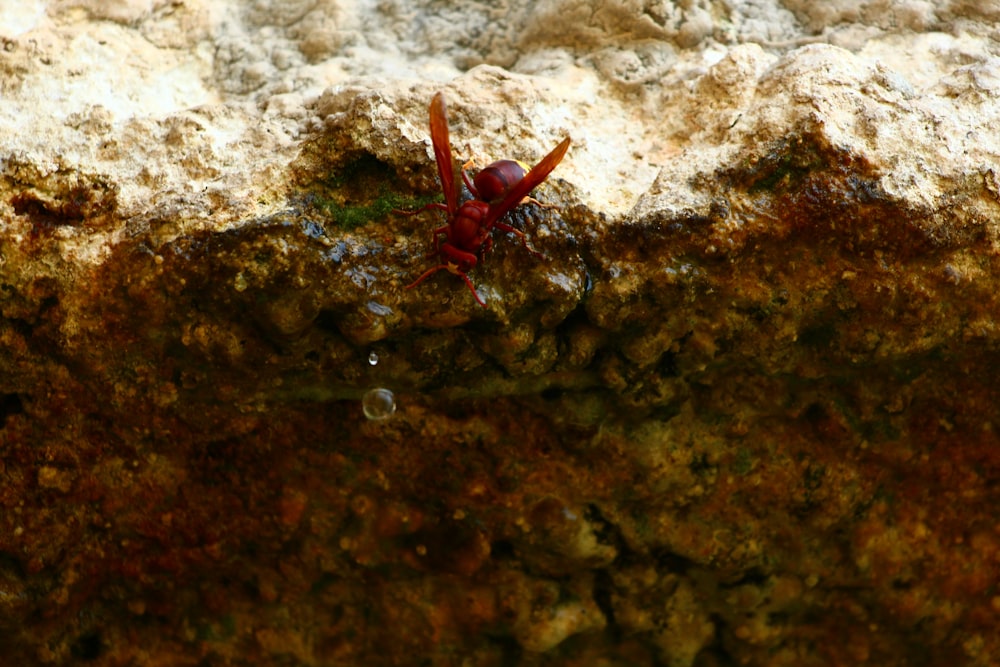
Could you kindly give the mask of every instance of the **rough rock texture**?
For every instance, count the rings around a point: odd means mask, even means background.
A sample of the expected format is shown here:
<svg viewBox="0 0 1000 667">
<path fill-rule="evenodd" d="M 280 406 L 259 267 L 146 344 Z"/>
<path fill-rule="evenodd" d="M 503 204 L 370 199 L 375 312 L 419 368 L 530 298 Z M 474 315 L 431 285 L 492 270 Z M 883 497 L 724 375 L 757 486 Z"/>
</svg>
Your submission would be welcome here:
<svg viewBox="0 0 1000 667">
<path fill-rule="evenodd" d="M 1000 659 L 1000 329 L 1000 74 L 994 2 L 512 2 L 182 2 L 66 0 L 5 3 L 0 11 L 0 645 L 10 664 L 181 665 L 993 665 Z M 551 207 L 523 204 L 507 218 L 544 257 L 529 254 L 513 235 L 494 231 L 494 247 L 468 275 L 488 307 L 482 309 L 459 278 L 442 271 L 411 291 L 403 288 L 433 264 L 431 237 L 443 214 L 393 215 L 440 198 L 428 132 L 427 103 L 438 89 L 447 95 L 456 165 L 511 157 L 534 163 L 567 135 L 571 152 L 534 195 Z"/>
</svg>

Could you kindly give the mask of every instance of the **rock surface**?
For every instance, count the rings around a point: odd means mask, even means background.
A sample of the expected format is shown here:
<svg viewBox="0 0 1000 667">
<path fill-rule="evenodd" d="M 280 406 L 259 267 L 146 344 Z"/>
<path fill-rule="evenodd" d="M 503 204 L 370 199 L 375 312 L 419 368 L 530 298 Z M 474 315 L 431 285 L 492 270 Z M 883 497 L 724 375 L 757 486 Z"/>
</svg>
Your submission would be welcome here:
<svg viewBox="0 0 1000 667">
<path fill-rule="evenodd" d="M 183 665 L 994 665 L 1000 657 L 1000 412 L 996 313 L 1000 311 L 1000 71 L 993 4 L 962 2 L 516 2 L 506 10 L 476 3 L 64 1 L 0 7 L 0 640 L 13 664 Z M 568 135 L 571 151 L 534 195 L 551 206 L 521 205 L 507 219 L 542 257 L 501 231 L 469 277 L 486 308 L 447 270 L 404 290 L 438 259 L 428 255 L 441 214 L 393 215 L 440 199 L 426 108 L 435 91 L 446 94 L 455 164 L 515 157 L 532 165 Z"/>
</svg>

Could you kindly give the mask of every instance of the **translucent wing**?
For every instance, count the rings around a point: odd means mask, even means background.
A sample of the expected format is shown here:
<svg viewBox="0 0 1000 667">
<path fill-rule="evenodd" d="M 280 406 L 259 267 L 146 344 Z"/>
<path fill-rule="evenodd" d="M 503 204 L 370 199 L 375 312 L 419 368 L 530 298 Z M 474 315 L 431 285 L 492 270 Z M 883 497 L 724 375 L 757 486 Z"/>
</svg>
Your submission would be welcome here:
<svg viewBox="0 0 1000 667">
<path fill-rule="evenodd" d="M 438 92 L 433 98 L 429 108 L 431 136 L 442 189 L 446 202 L 449 218 L 457 212 L 458 204 L 449 134 L 447 115 L 443 93 Z"/>
</svg>

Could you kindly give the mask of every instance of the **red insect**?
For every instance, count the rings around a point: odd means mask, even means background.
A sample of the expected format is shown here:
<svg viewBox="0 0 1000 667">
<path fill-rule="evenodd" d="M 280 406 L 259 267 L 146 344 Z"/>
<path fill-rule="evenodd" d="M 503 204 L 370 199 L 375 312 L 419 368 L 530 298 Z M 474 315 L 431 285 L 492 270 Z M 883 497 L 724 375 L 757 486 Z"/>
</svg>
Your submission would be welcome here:
<svg viewBox="0 0 1000 667">
<path fill-rule="evenodd" d="M 459 204 L 455 180 L 446 109 L 443 94 L 438 92 L 430 104 L 430 130 L 445 203 L 429 204 L 413 214 L 430 208 L 447 211 L 447 224 L 434 230 L 435 253 L 439 255 L 441 263 L 427 270 L 405 289 L 413 289 L 437 271 L 446 270 L 462 278 L 479 304 L 486 307 L 467 275 L 492 247 L 491 233 L 494 228 L 515 234 L 529 252 L 542 256 L 529 247 L 523 233 L 499 220 L 525 199 L 528 194 L 545 179 L 564 157 L 570 145 L 570 139 L 566 138 L 534 167 L 527 171 L 518 163 L 510 160 L 497 161 L 480 171 L 471 182 L 463 169 L 462 178 L 474 198 Z"/>
</svg>

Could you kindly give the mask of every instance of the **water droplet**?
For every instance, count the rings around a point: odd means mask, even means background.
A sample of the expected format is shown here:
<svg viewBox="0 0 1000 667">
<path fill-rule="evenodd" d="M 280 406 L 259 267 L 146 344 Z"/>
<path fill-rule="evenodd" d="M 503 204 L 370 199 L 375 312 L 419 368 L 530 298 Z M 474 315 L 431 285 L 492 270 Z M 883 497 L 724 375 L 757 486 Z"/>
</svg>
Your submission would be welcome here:
<svg viewBox="0 0 1000 667">
<path fill-rule="evenodd" d="M 234 289 L 238 292 L 242 292 L 248 288 L 248 282 L 244 274 L 241 272 L 236 275 L 234 279 L 233 284 Z"/>
<path fill-rule="evenodd" d="M 396 407 L 395 398 L 393 392 L 384 388 L 375 388 L 366 392 L 362 399 L 362 405 L 365 416 L 370 420 L 381 420 L 389 418 L 395 413 Z"/>
<path fill-rule="evenodd" d="M 372 351 L 368 357 L 368 361 L 371 366 L 376 366 L 379 361 L 379 357 L 376 352 Z"/>
</svg>

